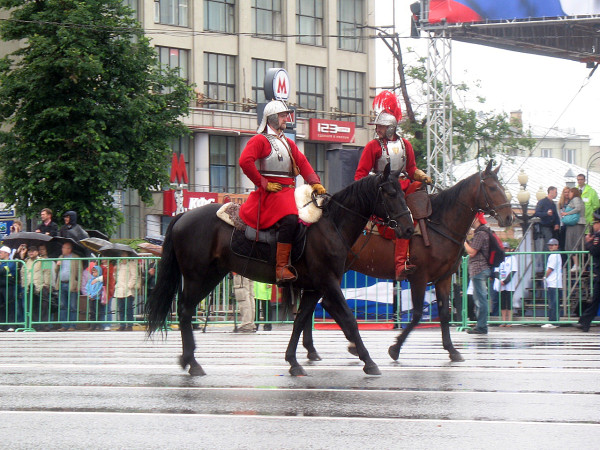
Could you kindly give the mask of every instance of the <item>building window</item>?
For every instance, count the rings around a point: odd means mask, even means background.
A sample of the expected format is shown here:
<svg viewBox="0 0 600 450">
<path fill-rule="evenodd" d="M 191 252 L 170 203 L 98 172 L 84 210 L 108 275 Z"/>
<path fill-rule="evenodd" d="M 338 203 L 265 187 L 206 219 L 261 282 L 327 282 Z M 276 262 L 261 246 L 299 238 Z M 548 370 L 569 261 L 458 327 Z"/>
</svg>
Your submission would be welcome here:
<svg viewBox="0 0 600 450">
<path fill-rule="evenodd" d="M 281 40 L 281 19 L 282 15 L 281 10 L 281 0 L 252 0 L 252 32 L 257 37 Z"/>
<path fill-rule="evenodd" d="M 546 158 L 551 158 L 552 156 L 552 149 L 546 148 L 542 148 L 541 151 L 541 157 Z"/>
<path fill-rule="evenodd" d="M 296 0 L 296 29 L 298 34 L 297 43 L 319 46 L 323 45 L 323 0 Z"/>
<path fill-rule="evenodd" d="M 356 52 L 364 52 L 363 39 L 363 0 L 338 0 L 338 20 L 337 24 L 338 28 L 338 49 L 348 50 Z"/>
<path fill-rule="evenodd" d="M 226 102 L 235 102 L 235 56 L 211 53 L 204 53 L 204 77 L 205 95 L 208 97 L 209 107 L 216 109 L 220 109 L 235 110 L 235 104 Z M 217 100 L 211 104 L 210 100 Z"/>
<path fill-rule="evenodd" d="M 311 110 L 315 112 L 305 111 L 299 111 L 299 116 L 317 118 L 321 118 L 324 110 L 324 76 L 325 72 L 324 68 L 312 66 L 297 65 L 297 83 L 298 89 L 296 93 L 298 106 L 300 109 Z"/>
<path fill-rule="evenodd" d="M 574 149 L 564 149 L 563 152 L 563 160 L 568 163 L 572 164 L 576 164 L 576 150 Z"/>
<path fill-rule="evenodd" d="M 140 238 L 140 200 L 137 190 L 133 189 L 127 189 L 120 192 L 122 203 L 122 211 L 124 218 L 124 222 L 120 224 L 117 230 L 117 238 L 124 239 L 133 239 Z"/>
<path fill-rule="evenodd" d="M 340 111 L 340 120 L 354 121 L 356 126 L 363 127 L 365 122 L 364 117 L 364 73 L 338 70 L 338 107 Z"/>
<path fill-rule="evenodd" d="M 170 69 L 178 69 L 179 72 L 179 76 L 189 83 L 189 77 L 188 66 L 189 68 L 188 57 L 189 51 L 181 49 L 156 46 L 158 54 L 159 63 L 161 67 L 166 67 Z M 165 92 L 170 92 L 173 88 L 169 88 Z"/>
<path fill-rule="evenodd" d="M 138 13 L 139 9 L 138 4 L 138 0 L 123 0 L 123 4 L 127 6 L 133 10 L 135 14 L 131 15 L 135 18 L 138 18 Z"/>
<path fill-rule="evenodd" d="M 175 25 L 185 27 L 189 27 L 188 16 L 188 0 L 154 0 L 155 10 L 155 23 L 159 23 L 169 25 Z M 129 0 L 125 2 L 131 6 L 131 3 L 137 3 L 137 0 Z"/>
<path fill-rule="evenodd" d="M 232 136 L 225 136 L 211 135 L 209 138 L 209 156 L 210 178 L 210 192 L 224 192 L 233 193 L 237 192 L 238 187 L 238 161 L 239 157 L 236 138 Z"/>
<path fill-rule="evenodd" d="M 235 32 L 234 20 L 235 4 L 235 0 L 204 0 L 204 29 L 211 31 L 218 31 L 227 33 L 231 33 Z"/>
<path fill-rule="evenodd" d="M 267 70 L 273 68 L 284 68 L 284 63 L 280 61 L 275 61 L 252 58 L 252 89 L 254 102 L 258 103 L 262 103 L 266 102 L 264 91 L 264 80 Z"/>
<path fill-rule="evenodd" d="M 317 174 L 320 178 L 322 182 L 325 182 L 325 172 L 326 150 L 326 146 L 322 144 L 308 143 L 304 143 L 304 153 L 306 157 L 310 163 L 313 169 Z"/>
</svg>

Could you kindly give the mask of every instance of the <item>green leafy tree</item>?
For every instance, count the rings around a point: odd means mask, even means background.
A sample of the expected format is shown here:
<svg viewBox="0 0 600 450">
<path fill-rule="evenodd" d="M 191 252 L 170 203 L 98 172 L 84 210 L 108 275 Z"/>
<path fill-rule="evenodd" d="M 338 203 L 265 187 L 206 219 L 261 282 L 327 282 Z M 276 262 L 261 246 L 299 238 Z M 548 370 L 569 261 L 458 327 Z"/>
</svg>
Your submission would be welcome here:
<svg viewBox="0 0 600 450">
<path fill-rule="evenodd" d="M 11 18 L 0 23 L 0 36 L 4 41 L 21 40 L 22 48 L 0 60 L 0 123 L 4 122 L 0 136 L 0 198 L 28 217 L 33 217 L 45 206 L 59 212 L 76 210 L 83 225 L 111 233 L 123 218 L 114 206 L 111 193 L 118 189 L 133 188 L 144 202 L 151 202 L 151 189 L 167 183 L 171 140 L 187 132 L 180 118 L 187 113 L 192 91 L 176 72 L 159 66 L 156 54 L 138 23 L 132 17 L 132 11 L 119 0 L 47 0 L 34 2 L 27 0 L 0 0 L 0 8 L 9 9 Z"/>
</svg>

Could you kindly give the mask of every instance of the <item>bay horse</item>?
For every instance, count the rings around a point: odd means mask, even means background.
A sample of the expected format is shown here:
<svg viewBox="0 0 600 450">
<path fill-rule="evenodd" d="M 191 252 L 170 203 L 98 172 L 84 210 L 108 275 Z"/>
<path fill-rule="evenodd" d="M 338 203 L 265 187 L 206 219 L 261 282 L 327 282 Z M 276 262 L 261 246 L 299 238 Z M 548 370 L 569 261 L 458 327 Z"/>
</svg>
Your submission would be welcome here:
<svg viewBox="0 0 600 450">
<path fill-rule="evenodd" d="M 305 375 L 304 369 L 296 360 L 297 344 L 305 323 L 309 322 L 318 299 L 323 296 L 327 299 L 325 305 L 357 352 L 364 365 L 363 370 L 369 375 L 380 375 L 379 368 L 372 360 L 360 336 L 356 320 L 346 302 L 340 287 L 347 253 L 362 231 L 371 215 L 385 218 L 398 237 L 410 238 L 414 230 L 411 216 L 405 202 L 404 195 L 397 182 L 398 173 L 390 173 L 389 164 L 382 174 L 357 181 L 330 197 L 324 205 L 322 219 L 308 227 L 304 254 L 294 265 L 298 275 L 294 285 L 303 290 L 299 310 L 294 321 L 292 336 L 285 357 L 292 375 Z M 222 205 L 210 204 L 178 215 L 170 223 L 166 233 L 155 287 L 150 294 L 146 306 L 146 316 L 149 336 L 154 332 L 165 327 L 175 294 L 179 292 L 178 313 L 183 348 L 179 363 L 184 369 L 189 366 L 190 375 L 206 375 L 194 356 L 195 345 L 192 326 L 192 317 L 199 302 L 207 296 L 228 273 L 233 271 L 251 279 L 272 284 L 276 283 L 274 265 L 253 260 L 234 254 L 229 246 L 233 228 L 218 218 L 215 213 Z"/>
<path fill-rule="evenodd" d="M 476 213 L 482 211 L 494 216 L 502 227 L 510 226 L 513 219 L 513 213 L 505 194 L 505 190 L 499 181 L 497 175 L 499 167 L 493 170 L 491 160 L 483 171 L 473 174 L 450 188 L 431 195 L 432 214 L 427 221 L 427 229 L 431 246 L 425 247 L 422 235 L 413 235 L 410 241 L 410 261 L 417 266 L 416 271 L 406 277 L 410 283 L 413 308 L 412 320 L 397 338 L 396 343 L 389 347 L 388 352 L 392 360 L 397 360 L 402 346 L 412 329 L 421 321 L 426 286 L 429 282 L 434 284 L 441 326 L 443 348 L 449 352 L 450 359 L 455 362 L 465 361 L 463 357 L 453 345 L 451 340 L 449 326 L 451 314 L 449 300 L 452 274 L 457 271 L 464 249 L 463 245 Z M 372 234 L 360 236 L 348 254 L 346 268 L 377 278 L 388 279 L 395 279 L 394 250 L 394 241 Z M 307 326 L 303 331 L 303 345 L 307 350 L 309 360 L 321 360 L 312 341 L 312 327 Z M 355 349 L 350 345 L 348 349 L 352 354 L 356 354 Z"/>
</svg>

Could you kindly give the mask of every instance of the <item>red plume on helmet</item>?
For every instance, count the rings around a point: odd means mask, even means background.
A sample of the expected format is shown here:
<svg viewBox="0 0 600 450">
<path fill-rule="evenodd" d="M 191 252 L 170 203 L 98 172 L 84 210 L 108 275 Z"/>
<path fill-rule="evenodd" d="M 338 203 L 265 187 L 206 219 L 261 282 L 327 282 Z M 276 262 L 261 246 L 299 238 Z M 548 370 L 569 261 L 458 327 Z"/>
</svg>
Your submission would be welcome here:
<svg viewBox="0 0 600 450">
<path fill-rule="evenodd" d="M 381 112 L 386 112 L 394 116 L 399 123 L 402 117 L 402 113 L 396 95 L 386 89 L 377 95 L 374 99 L 373 104 L 373 110 L 378 114 Z"/>
</svg>

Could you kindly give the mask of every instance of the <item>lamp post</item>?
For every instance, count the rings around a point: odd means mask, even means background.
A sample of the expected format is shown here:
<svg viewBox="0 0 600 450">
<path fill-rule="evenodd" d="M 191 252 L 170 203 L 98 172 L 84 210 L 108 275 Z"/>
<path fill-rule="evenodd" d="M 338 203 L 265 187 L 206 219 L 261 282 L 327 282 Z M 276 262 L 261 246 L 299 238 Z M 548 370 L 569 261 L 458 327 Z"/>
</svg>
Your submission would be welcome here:
<svg viewBox="0 0 600 450">
<path fill-rule="evenodd" d="M 566 185 L 570 188 L 575 187 L 576 183 L 576 175 L 570 167 L 566 173 L 565 172 L 564 178 L 565 176 Z"/>
<path fill-rule="evenodd" d="M 518 176 L 518 181 L 521 186 L 520 190 L 517 195 L 517 200 L 521 207 L 522 213 L 521 215 L 514 214 L 522 223 L 523 235 L 528 230 L 529 222 L 533 216 L 528 214 L 528 205 L 530 198 L 530 193 L 526 189 L 528 180 L 528 176 L 522 169 Z"/>
</svg>

